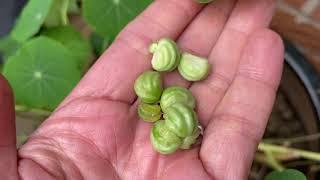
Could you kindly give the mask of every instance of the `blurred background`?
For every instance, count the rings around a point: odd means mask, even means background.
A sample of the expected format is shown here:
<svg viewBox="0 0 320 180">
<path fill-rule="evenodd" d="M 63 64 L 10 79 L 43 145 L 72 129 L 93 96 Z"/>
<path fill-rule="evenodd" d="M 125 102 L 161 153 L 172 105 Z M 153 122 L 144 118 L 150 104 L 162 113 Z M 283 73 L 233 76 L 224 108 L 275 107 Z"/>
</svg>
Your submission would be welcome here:
<svg viewBox="0 0 320 180">
<path fill-rule="evenodd" d="M 256 155 L 255 161 L 250 174 L 250 179 L 255 180 L 263 179 L 266 174 L 272 170 L 281 167 L 297 169 L 305 173 L 310 180 L 320 179 L 319 173 L 320 171 L 320 154 L 314 154 L 316 158 L 312 159 L 296 153 L 292 153 L 291 148 L 317 153 L 320 148 L 320 134 L 319 130 L 320 110 L 320 47 L 320 0 L 277 0 L 277 9 L 271 27 L 285 39 L 286 47 L 286 63 L 281 84 L 274 107 L 264 138 L 263 142 L 282 147 L 287 148 L 284 153 L 274 152 L 271 159 L 265 154 L 269 154 L 266 149 L 260 148 Z M 27 138 L 30 133 L 51 113 L 46 109 L 36 109 L 17 106 L 17 133 L 18 141 L 17 146 L 21 145 Z M 26 0 L 0 0 L 0 39 L 8 34 L 12 28 L 16 18 L 25 4 Z M 70 23 L 87 38 L 92 38 L 92 28 L 86 24 L 80 14 L 70 15 Z M 96 59 L 99 54 L 92 43 L 94 52 L 91 59 Z M 104 42 L 104 47 L 107 47 L 109 40 Z"/>
<path fill-rule="evenodd" d="M 285 38 L 291 41 L 306 57 L 309 63 L 311 63 L 316 70 L 320 72 L 320 0 L 277 0 L 278 4 L 276 13 L 272 22 L 271 27 L 279 33 Z"/>
</svg>

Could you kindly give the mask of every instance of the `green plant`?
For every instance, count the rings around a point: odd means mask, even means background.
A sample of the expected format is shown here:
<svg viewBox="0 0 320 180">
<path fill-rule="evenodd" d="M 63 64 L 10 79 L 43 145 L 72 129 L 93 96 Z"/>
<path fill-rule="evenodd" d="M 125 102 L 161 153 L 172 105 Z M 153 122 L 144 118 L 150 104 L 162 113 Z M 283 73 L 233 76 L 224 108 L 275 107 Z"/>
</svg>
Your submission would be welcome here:
<svg viewBox="0 0 320 180">
<path fill-rule="evenodd" d="M 89 60 L 92 55 L 92 48 L 89 41 L 82 36 L 80 32 L 76 30 L 73 26 L 68 25 L 66 26 L 60 26 L 51 28 L 47 28 L 40 32 L 40 34 L 47 37 L 57 41 L 62 45 L 63 45 L 68 49 L 69 49 L 76 61 L 77 61 L 78 67 L 81 71 L 85 71 L 88 67 L 90 61 Z"/>
<path fill-rule="evenodd" d="M 263 163 L 275 170 L 269 174 L 265 177 L 265 180 L 285 180 L 289 179 L 296 180 L 305 180 L 307 179 L 302 172 L 292 169 L 286 169 L 281 163 L 281 161 L 291 160 L 293 159 L 302 158 L 317 162 L 320 162 L 320 153 L 303 150 L 287 147 L 283 145 L 278 145 L 262 142 L 261 142 L 258 147 L 258 154 L 256 154 L 255 161 Z"/>
<path fill-rule="evenodd" d="M 0 40 L 0 51 L 4 56 L 3 74 L 9 81 L 13 89 L 16 100 L 16 110 L 32 112 L 38 114 L 54 110 L 57 106 L 74 87 L 79 81 L 81 77 L 88 69 L 92 63 L 94 50 L 96 55 L 100 55 L 125 25 L 142 11 L 152 0 L 131 1 L 99 0 L 29 0 L 24 7 L 11 31 L 8 35 Z M 97 31 L 91 31 L 91 41 L 81 33 L 80 29 L 73 27 L 70 23 L 69 14 L 76 15 L 79 20 L 83 17 L 91 28 Z M 37 96 L 33 95 L 37 92 Z"/>
<path fill-rule="evenodd" d="M 30 0 L 25 6 L 16 23 L 13 29 L 10 34 L 10 37 L 15 40 L 19 42 L 23 42 L 29 39 L 38 33 L 41 27 L 44 23 L 52 5 L 54 0 Z"/>
<path fill-rule="evenodd" d="M 48 38 L 40 36 L 32 39 L 23 45 L 15 54 L 8 59 L 3 68 L 3 74 L 8 80 L 14 90 L 17 105 L 18 104 L 22 104 L 28 107 L 39 108 L 49 110 L 53 110 L 73 88 L 81 78 L 81 72 L 77 67 L 76 61 L 68 49 L 58 42 Z"/>
<path fill-rule="evenodd" d="M 153 0 L 138 0 L 140 1 L 134 0 L 83 0 L 83 11 L 84 17 L 90 26 L 94 28 L 94 30 L 98 33 L 103 37 L 108 37 L 113 38 L 123 29 L 125 25 L 150 4 Z"/>
<path fill-rule="evenodd" d="M 154 54 L 151 63 L 153 68 L 157 71 L 172 71 L 178 66 L 180 59 L 180 52 L 175 42 L 170 39 L 166 38 L 164 38 L 155 43 L 154 43 L 150 46 L 149 51 Z"/>
<path fill-rule="evenodd" d="M 307 180 L 307 179 L 304 174 L 299 171 L 292 169 L 286 169 L 288 170 L 280 171 L 276 171 L 272 172 L 265 177 L 265 180 Z"/>
<path fill-rule="evenodd" d="M 47 27 L 54 27 L 62 25 L 67 25 L 68 23 L 68 16 L 67 16 L 69 4 L 69 0 L 54 0 L 51 5 L 50 8 L 50 9 L 46 17 L 44 24 Z"/>
</svg>

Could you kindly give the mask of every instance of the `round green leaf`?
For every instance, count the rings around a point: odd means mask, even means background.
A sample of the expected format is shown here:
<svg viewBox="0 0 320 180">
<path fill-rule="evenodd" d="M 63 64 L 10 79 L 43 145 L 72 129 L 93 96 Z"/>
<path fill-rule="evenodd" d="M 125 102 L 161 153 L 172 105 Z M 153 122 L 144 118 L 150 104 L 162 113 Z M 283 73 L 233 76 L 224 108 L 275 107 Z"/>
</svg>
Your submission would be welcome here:
<svg viewBox="0 0 320 180">
<path fill-rule="evenodd" d="M 10 36 L 6 36 L 6 37 L 0 39 L 0 52 L 2 55 L 4 59 L 6 59 L 15 53 L 20 46 L 21 44 L 15 40 L 11 37 Z"/>
<path fill-rule="evenodd" d="M 307 180 L 307 179 L 303 173 L 297 170 L 292 169 L 288 169 L 281 172 L 277 171 L 275 171 L 272 172 L 266 176 L 265 180 Z"/>
<path fill-rule="evenodd" d="M 44 22 L 48 14 L 50 9 L 53 2 L 53 0 L 29 0 L 19 17 L 10 35 L 16 40 L 21 42 L 26 40 L 30 38 L 37 33 Z"/>
<path fill-rule="evenodd" d="M 83 13 L 86 20 L 94 29 L 97 32 L 104 37 L 115 37 L 123 28 L 126 24 L 134 18 L 145 8 L 153 1 L 151 0 L 83 0 Z"/>
<path fill-rule="evenodd" d="M 79 32 L 71 26 L 60 26 L 62 27 L 51 28 L 44 30 L 41 34 L 45 36 L 49 37 L 59 42 L 67 48 L 68 48 L 77 61 L 80 69 L 81 70 L 85 69 L 88 65 L 90 59 L 91 53 L 91 46 L 89 41 L 82 37 L 81 33 Z"/>
<path fill-rule="evenodd" d="M 58 105 L 80 80 L 80 71 L 77 67 L 76 61 L 67 49 L 57 41 L 44 37 L 39 37 L 34 39 L 33 39 L 23 45 L 21 49 L 19 49 L 15 55 L 10 57 L 4 66 L 3 73 L 10 83 L 13 89 L 17 104 L 25 105 L 31 108 L 40 108 L 49 110 L 53 110 Z"/>
</svg>

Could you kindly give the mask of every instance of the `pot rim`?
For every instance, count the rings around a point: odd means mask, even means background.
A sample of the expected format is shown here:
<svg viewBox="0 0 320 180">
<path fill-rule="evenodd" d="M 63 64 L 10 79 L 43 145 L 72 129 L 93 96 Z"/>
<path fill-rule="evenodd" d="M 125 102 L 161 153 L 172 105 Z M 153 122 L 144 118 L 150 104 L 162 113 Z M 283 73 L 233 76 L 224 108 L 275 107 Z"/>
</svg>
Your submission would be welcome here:
<svg viewBox="0 0 320 180">
<path fill-rule="evenodd" d="M 303 84 L 307 91 L 313 105 L 318 121 L 317 123 L 319 124 L 320 118 L 320 77 L 319 75 L 314 68 L 306 59 L 298 49 L 290 42 L 286 40 L 284 41 L 285 45 L 285 62 L 292 68 L 299 78 Z"/>
</svg>

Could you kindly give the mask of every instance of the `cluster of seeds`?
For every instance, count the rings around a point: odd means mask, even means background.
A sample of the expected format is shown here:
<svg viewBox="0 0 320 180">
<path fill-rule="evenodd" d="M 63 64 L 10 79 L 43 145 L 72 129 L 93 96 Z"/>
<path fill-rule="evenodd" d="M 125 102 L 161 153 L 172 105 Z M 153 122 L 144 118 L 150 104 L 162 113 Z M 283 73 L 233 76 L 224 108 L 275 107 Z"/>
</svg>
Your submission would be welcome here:
<svg viewBox="0 0 320 180">
<path fill-rule="evenodd" d="M 196 112 L 194 111 L 196 104 L 196 100 L 190 91 L 184 87 L 172 86 L 164 89 L 160 72 L 170 72 L 176 70 L 177 68 L 182 77 L 189 81 L 199 81 L 205 79 L 208 75 L 210 69 L 210 65 L 207 59 L 184 52 L 181 53 L 176 43 L 172 40 L 167 38 L 162 38 L 158 42 L 151 44 L 149 49 L 153 56 L 151 62 L 152 66 L 155 71 L 147 71 L 141 74 L 135 81 L 134 89 L 141 102 L 138 107 L 138 114 L 143 121 L 154 123 L 150 137 L 153 148 L 161 154 L 170 154 L 179 149 L 190 149 L 191 147 L 196 141 L 200 133 L 199 125 Z"/>
</svg>

